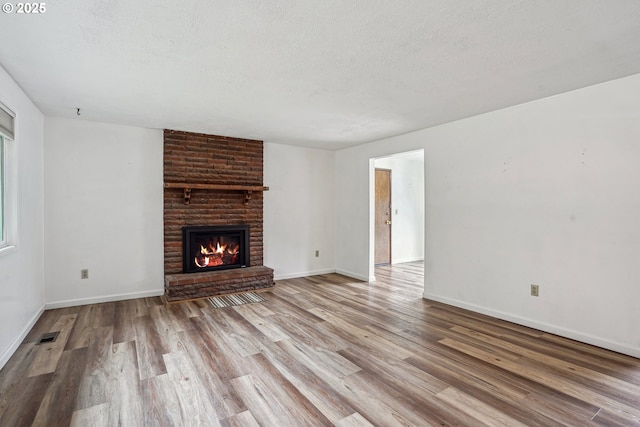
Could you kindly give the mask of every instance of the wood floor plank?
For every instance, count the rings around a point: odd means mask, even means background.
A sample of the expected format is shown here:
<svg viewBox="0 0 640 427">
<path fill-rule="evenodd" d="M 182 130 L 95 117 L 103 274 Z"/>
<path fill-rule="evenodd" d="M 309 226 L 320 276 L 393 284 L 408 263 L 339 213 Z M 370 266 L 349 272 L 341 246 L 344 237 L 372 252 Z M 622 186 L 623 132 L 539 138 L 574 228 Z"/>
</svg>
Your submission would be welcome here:
<svg viewBox="0 0 640 427">
<path fill-rule="evenodd" d="M 640 373 L 637 369 L 638 363 L 638 359 L 627 355 L 607 350 L 599 347 L 587 345 L 583 343 L 567 338 L 547 333 L 542 333 L 541 340 L 559 344 L 564 347 L 573 348 L 578 355 L 591 356 L 593 359 L 605 362 L 609 362 L 618 369 L 623 370 L 628 370 L 630 375 L 640 381 Z"/>
<path fill-rule="evenodd" d="M 193 328 L 193 324 L 188 320 L 193 317 L 197 317 L 200 315 L 200 311 L 198 308 L 198 316 L 191 315 L 192 313 L 191 309 L 187 310 L 183 306 L 191 306 L 188 301 L 186 302 L 170 304 L 165 304 L 166 314 L 168 317 L 173 329 L 178 332 L 182 332 Z"/>
<path fill-rule="evenodd" d="M 277 400 L 260 379 L 252 374 L 231 379 L 232 384 L 240 396 L 252 415 L 260 425 L 269 426 L 286 426 L 297 427 L 297 422 L 289 417 L 287 410 L 282 403 Z"/>
<path fill-rule="evenodd" d="M 528 336 L 532 338 L 538 339 L 544 334 L 540 331 L 497 319 L 486 315 L 465 310 L 460 310 L 454 307 L 433 301 L 429 301 L 430 305 L 429 316 L 442 319 L 447 321 L 453 325 L 467 326 L 471 329 L 480 328 L 487 333 L 492 333 L 497 336 L 503 336 L 509 333 L 515 333 Z"/>
<path fill-rule="evenodd" d="M 435 397 L 444 390 L 451 387 L 443 380 L 431 375 L 425 370 L 421 370 L 400 359 L 389 359 L 381 360 L 368 354 L 357 348 L 350 348 L 340 351 L 340 354 L 362 368 L 362 372 L 369 376 L 371 384 L 378 383 L 380 387 L 385 387 L 385 394 L 402 395 L 407 404 L 418 406 L 421 411 L 425 411 L 433 417 L 432 421 L 437 423 L 441 421 L 446 423 L 469 422 L 462 419 L 449 407 L 443 407 Z M 430 355 L 425 358 L 431 359 Z M 396 390 L 395 394 L 391 390 Z"/>
<path fill-rule="evenodd" d="M 82 306 L 79 312 L 66 344 L 65 350 L 69 350 L 87 347 L 94 334 L 94 331 L 100 326 L 101 314 L 103 305 L 90 304 Z"/>
<path fill-rule="evenodd" d="M 368 283 L 333 273 L 278 281 L 275 288 L 264 292 L 265 302 L 215 309 L 205 299 L 168 303 L 159 296 L 45 311 L 0 373 L 0 426 L 69 425 L 145 426 L 150 425 L 256 426 L 317 425 L 358 426 L 496 426 L 640 426 L 640 360 L 423 298 L 423 264 L 417 262 L 376 268 L 376 283 Z M 34 345 L 44 332 L 61 331 L 55 343 Z"/>
<path fill-rule="evenodd" d="M 109 410 L 109 406 L 106 402 L 102 404 L 98 405 L 75 411 L 74 410 L 70 423 L 70 427 L 84 427 L 88 426 L 95 427 L 104 427 L 108 426 L 109 416 L 108 417 Z"/>
<path fill-rule="evenodd" d="M 251 338 L 251 334 L 260 333 L 255 329 L 248 334 L 246 324 L 251 324 L 235 310 L 222 310 L 218 309 L 207 313 L 203 313 L 203 317 L 216 324 L 221 336 L 233 350 L 237 354 L 241 357 L 257 354 L 260 352 L 260 347 L 255 345 Z"/>
<path fill-rule="evenodd" d="M 432 413 L 417 404 L 410 395 L 399 394 L 396 389 L 381 381 L 368 372 L 360 371 L 344 378 L 340 383 L 335 385 L 337 391 L 373 425 L 394 426 L 400 425 L 408 426 L 469 425 L 475 421 L 470 417 L 456 416 L 444 421 L 442 417 L 444 412 L 451 413 L 450 409 L 442 407 L 443 411 L 439 413 Z"/>
<path fill-rule="evenodd" d="M 282 298 L 276 295 L 269 297 L 269 311 L 271 311 L 271 315 L 262 312 L 264 305 L 260 306 L 261 315 L 265 317 L 279 313 L 284 314 L 293 318 L 297 321 L 301 321 L 307 323 L 316 323 L 324 320 L 309 312 L 308 308 L 313 308 L 313 306 L 306 308 L 301 307 L 297 302 L 293 302 L 290 297 Z"/>
<path fill-rule="evenodd" d="M 100 327 L 95 330 L 88 344 L 87 351 L 87 362 L 86 367 L 79 384 L 78 397 L 76 402 L 75 409 L 79 410 L 87 408 L 96 407 L 107 402 L 111 395 L 110 369 L 112 353 L 113 337 L 113 327 Z"/>
<path fill-rule="evenodd" d="M 160 346 L 163 350 L 162 354 L 167 354 L 173 351 L 179 351 L 183 345 L 179 333 L 182 329 L 182 324 L 178 322 L 177 324 L 174 316 L 170 314 L 169 308 L 163 305 L 157 305 L 149 308 L 150 317 L 152 321 L 157 336 L 160 341 Z"/>
<path fill-rule="evenodd" d="M 31 364 L 36 352 L 35 351 L 36 347 L 34 343 L 25 341 L 18 348 L 14 354 L 0 372 L 0 419 L 5 411 L 9 408 L 10 403 L 14 396 L 22 386 L 23 380 L 27 375 L 28 368 Z"/>
<path fill-rule="evenodd" d="M 360 371 L 359 367 L 340 355 L 339 353 L 327 350 L 323 351 L 318 351 L 300 342 L 293 342 L 289 340 L 281 340 L 276 344 L 291 355 L 295 355 L 296 360 L 320 376 L 327 377 L 341 378 L 349 374 Z"/>
<path fill-rule="evenodd" d="M 372 427 L 374 426 L 359 413 L 355 413 L 338 421 L 335 425 L 337 427 Z"/>
<path fill-rule="evenodd" d="M 352 343 L 357 343 L 361 345 L 370 347 L 372 351 L 385 353 L 403 358 L 409 357 L 413 354 L 401 346 L 380 336 L 382 331 L 374 332 L 375 331 L 365 329 L 366 325 L 354 324 L 348 322 L 338 316 L 323 309 L 312 309 L 310 311 L 337 327 L 343 337 Z"/>
<path fill-rule="evenodd" d="M 278 370 L 276 366 L 271 364 L 267 358 L 261 354 L 257 354 L 246 358 L 246 360 L 251 367 L 254 375 L 261 380 L 277 400 L 286 408 L 288 415 L 300 425 L 308 425 L 329 426 L 333 423 L 302 393 Z"/>
<path fill-rule="evenodd" d="M 354 409 L 337 395 L 327 381 L 326 377 L 317 374 L 302 363 L 299 363 L 295 357 L 284 350 L 277 344 L 268 341 L 261 350 L 262 353 L 277 370 L 284 377 L 299 390 L 302 395 L 307 399 L 327 417 L 332 422 L 336 422 L 355 412 Z"/>
<path fill-rule="evenodd" d="M 115 323 L 115 310 L 116 302 L 108 302 L 103 304 L 96 304 L 99 308 L 96 324 L 101 327 L 113 327 Z"/>
<path fill-rule="evenodd" d="M 480 422 L 487 426 L 520 427 L 525 427 L 527 425 L 507 416 L 496 409 L 452 387 L 450 387 L 435 395 L 439 398 L 457 408 L 461 411 L 471 416 Z"/>
<path fill-rule="evenodd" d="M 183 409 L 172 380 L 167 374 L 162 374 L 141 381 L 142 403 L 145 426 L 180 426 L 193 419 L 187 413 L 183 413 Z"/>
<path fill-rule="evenodd" d="M 601 373 L 611 377 L 616 378 L 640 387 L 640 374 L 634 366 L 634 359 L 637 364 L 637 359 L 615 353 L 612 360 L 610 353 L 601 349 L 597 352 L 586 351 L 582 348 L 574 345 L 574 341 L 569 339 L 555 340 L 548 339 L 548 334 L 544 334 L 539 339 L 531 340 L 517 334 L 501 337 L 511 343 L 527 349 L 575 364 L 587 369 Z"/>
<path fill-rule="evenodd" d="M 140 376 L 138 370 L 135 340 L 113 344 L 110 368 L 109 403 L 109 425 L 128 426 L 144 426 L 143 405 Z"/>
<path fill-rule="evenodd" d="M 325 321 L 313 323 L 309 323 L 299 319 L 288 316 L 283 316 L 275 315 L 270 318 L 278 324 L 280 328 L 286 332 L 288 336 L 311 347 L 317 348 L 321 347 L 336 351 L 349 347 L 350 343 L 346 339 L 335 333 L 329 328 L 320 328 L 319 325 Z"/>
<path fill-rule="evenodd" d="M 626 416 L 622 416 L 618 415 L 606 410 L 601 410 L 592 418 L 593 425 L 605 427 L 622 427 L 635 426 L 640 425 L 640 421 L 636 419 L 630 419 Z"/>
<path fill-rule="evenodd" d="M 221 427 L 260 427 L 260 425 L 256 419 L 253 416 L 250 411 L 246 411 L 224 419 L 221 423 Z"/>
<path fill-rule="evenodd" d="M 193 301 L 188 301 L 171 304 L 170 306 L 174 307 L 181 311 L 186 318 L 192 318 L 200 316 L 203 308 L 208 308 L 208 304 L 202 300 L 195 300 Z"/>
<path fill-rule="evenodd" d="M 394 404 L 394 407 L 401 404 L 411 408 L 420 408 L 411 410 L 423 417 L 426 422 L 437 424 L 441 423 L 453 424 L 465 421 L 452 412 L 452 408 L 442 406 L 436 397 L 438 393 L 447 388 L 446 384 L 423 372 L 417 374 L 418 370 L 407 368 L 405 372 L 401 369 L 407 365 L 401 360 L 396 361 L 390 360 L 384 361 L 369 357 L 350 348 L 339 352 L 362 368 L 359 376 L 368 381 L 373 387 L 378 389 L 384 395 L 398 396 L 399 403 Z M 349 379 L 353 379 L 350 375 Z"/>
<path fill-rule="evenodd" d="M 186 425 L 209 426 L 220 426 L 219 417 L 206 392 L 204 385 L 200 380 L 194 367 L 189 359 L 188 355 L 184 349 L 180 350 L 164 356 L 168 372 L 168 375 L 174 388 L 179 405 L 182 424 Z"/>
<path fill-rule="evenodd" d="M 11 390 L 11 394 L 0 393 L 7 401 L 7 405 L 6 409 L 0 417 L 0 426 L 22 427 L 31 426 L 53 380 L 54 374 L 50 373 L 33 377 L 25 377 L 20 383 L 20 387 Z"/>
<path fill-rule="evenodd" d="M 235 306 L 231 308 L 240 314 L 257 329 L 273 341 L 277 341 L 287 339 L 287 335 L 279 327 L 263 317 L 262 316 L 263 313 L 256 312 L 257 309 L 253 307 L 253 304 Z M 272 312 L 268 313 L 272 315 Z"/>
<path fill-rule="evenodd" d="M 518 375 L 523 376 L 574 397 L 599 407 L 604 408 L 620 417 L 626 418 L 635 422 L 640 422 L 640 406 L 632 407 L 609 396 L 601 394 L 590 389 L 581 386 L 572 381 L 558 378 L 552 374 L 524 364 L 494 356 L 490 353 L 450 339 L 446 338 L 442 342 L 443 344 L 459 350 Z"/>
<path fill-rule="evenodd" d="M 56 371 L 44 397 L 32 425 L 46 427 L 53 425 L 57 425 L 61 426 L 70 424 L 74 409 L 80 382 L 84 373 L 87 361 L 87 348 L 81 348 L 79 349 L 64 351 L 59 360 L 60 369 Z"/>
<path fill-rule="evenodd" d="M 554 419 L 562 419 L 567 421 L 570 426 L 584 424 L 584 419 L 590 419 L 598 407 L 568 396 L 553 389 L 513 374 L 476 358 L 449 348 L 438 343 L 423 343 L 426 349 L 425 353 L 418 356 L 412 356 L 405 361 L 455 387 L 464 389 L 466 393 L 493 405 L 499 407 L 516 419 L 524 420 L 533 425 L 554 425 Z"/>
<path fill-rule="evenodd" d="M 215 364 L 215 371 L 218 376 L 225 381 L 241 376 L 247 375 L 249 372 L 248 368 L 242 363 L 241 356 L 235 352 L 235 347 L 229 343 L 227 338 L 217 325 L 211 323 L 203 316 L 196 318 L 192 318 L 194 329 L 191 335 L 194 339 L 197 334 L 202 348 L 206 350 L 211 359 Z"/>
<path fill-rule="evenodd" d="M 78 314 L 82 307 L 70 307 L 56 310 L 45 310 L 34 326 L 29 332 L 24 340 L 25 343 L 30 342 L 34 343 L 38 341 L 42 334 L 53 332 L 52 327 L 62 315 Z"/>
<path fill-rule="evenodd" d="M 60 316 L 51 328 L 51 332 L 60 332 L 55 342 L 38 345 L 35 350 L 35 356 L 29 368 L 27 375 L 31 377 L 55 372 L 58 362 L 62 355 L 68 338 L 77 318 L 77 314 L 69 314 Z"/>
<path fill-rule="evenodd" d="M 218 415 L 219 420 L 231 417 L 247 410 L 246 406 L 231 384 L 228 372 L 225 368 L 226 364 L 221 365 L 216 353 L 212 353 L 208 347 L 213 344 L 201 332 L 196 329 L 192 329 L 179 333 L 184 336 L 185 349 L 200 381 L 203 385 L 208 398 Z M 231 374 L 231 378 L 235 377 Z"/>
<path fill-rule="evenodd" d="M 136 333 L 136 352 L 138 360 L 139 373 L 141 380 L 152 378 L 155 376 L 166 374 L 166 367 L 164 363 L 163 354 L 168 353 L 169 349 L 164 348 L 161 336 L 154 323 L 150 315 L 136 316 L 133 322 Z"/>
<path fill-rule="evenodd" d="M 130 341 L 134 341 L 136 338 L 136 332 L 134 326 L 134 321 L 136 312 L 135 307 L 135 303 L 131 300 L 125 300 L 123 301 L 119 301 L 115 303 L 114 314 L 114 329 L 113 336 L 114 344 Z"/>
<path fill-rule="evenodd" d="M 596 383 L 607 389 L 610 394 L 615 395 L 618 400 L 625 401 L 630 405 L 635 405 L 640 407 L 640 387 L 625 381 L 601 373 L 595 370 L 586 368 L 559 358 L 548 356 L 542 353 L 525 348 L 497 338 L 492 337 L 477 331 L 473 331 L 463 327 L 457 326 L 450 328 L 454 331 L 463 333 L 484 342 L 531 359 L 531 363 L 540 363 L 555 371 L 560 375 L 564 374 L 572 377 L 579 376 L 591 382 Z"/>
<path fill-rule="evenodd" d="M 565 394 L 560 391 L 554 390 L 544 386 L 545 392 L 532 391 L 521 403 L 526 403 L 526 407 L 535 413 L 528 417 L 523 419 L 530 423 L 533 420 L 542 420 L 537 424 L 546 425 L 551 425 L 550 420 L 562 420 L 557 422 L 558 425 L 577 425 L 586 427 L 598 425 L 591 421 L 600 410 L 597 406 L 585 402 Z"/>
</svg>

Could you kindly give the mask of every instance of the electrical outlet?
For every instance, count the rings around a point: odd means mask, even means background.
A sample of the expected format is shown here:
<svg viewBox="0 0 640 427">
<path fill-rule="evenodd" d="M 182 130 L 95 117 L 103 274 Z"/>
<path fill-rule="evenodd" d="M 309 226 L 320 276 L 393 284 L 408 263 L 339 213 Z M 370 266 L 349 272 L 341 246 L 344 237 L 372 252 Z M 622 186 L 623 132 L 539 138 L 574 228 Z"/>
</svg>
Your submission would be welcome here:
<svg viewBox="0 0 640 427">
<path fill-rule="evenodd" d="M 87 269 L 82 269 L 81 272 L 81 279 L 88 279 L 89 277 L 89 270 Z"/>
<path fill-rule="evenodd" d="M 530 287 L 530 292 L 531 296 L 539 297 L 539 286 L 535 284 L 531 284 Z"/>
<path fill-rule="evenodd" d="M 319 250 L 315 250 L 315 257 L 319 257 Z"/>
</svg>

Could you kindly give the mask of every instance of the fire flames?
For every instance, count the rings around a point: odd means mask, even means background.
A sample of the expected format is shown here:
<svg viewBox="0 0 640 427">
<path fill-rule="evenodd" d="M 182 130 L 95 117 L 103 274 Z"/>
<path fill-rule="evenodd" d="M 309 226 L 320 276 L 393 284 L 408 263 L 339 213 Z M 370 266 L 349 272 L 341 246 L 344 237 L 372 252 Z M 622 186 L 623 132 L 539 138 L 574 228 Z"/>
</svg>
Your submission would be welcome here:
<svg viewBox="0 0 640 427">
<path fill-rule="evenodd" d="M 218 240 L 215 244 L 211 242 L 206 246 L 201 244 L 199 253 L 195 257 L 194 261 L 196 266 L 200 268 L 212 267 L 231 264 L 235 264 L 237 262 L 239 251 L 239 245 L 235 244 L 222 244 Z"/>
</svg>

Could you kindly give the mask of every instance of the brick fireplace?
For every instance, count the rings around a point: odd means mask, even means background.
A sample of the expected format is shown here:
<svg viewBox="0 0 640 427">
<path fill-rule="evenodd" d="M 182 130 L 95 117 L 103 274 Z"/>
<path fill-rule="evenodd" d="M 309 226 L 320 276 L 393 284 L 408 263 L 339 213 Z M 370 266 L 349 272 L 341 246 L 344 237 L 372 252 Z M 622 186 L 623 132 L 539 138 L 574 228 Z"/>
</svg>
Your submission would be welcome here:
<svg viewBox="0 0 640 427">
<path fill-rule="evenodd" d="M 263 145 L 261 141 L 193 133 L 171 130 L 164 130 L 164 253 L 165 295 L 168 301 L 174 301 L 198 298 L 264 288 L 273 286 L 273 270 L 263 265 L 263 192 L 269 188 L 263 186 Z M 200 256 L 183 248 L 184 227 L 199 230 L 206 228 L 242 228 L 248 230 L 248 257 L 238 265 L 222 269 L 206 268 L 202 272 L 196 268 L 186 269 L 186 265 L 192 261 L 183 257 L 187 252 L 189 257 Z M 211 248 L 202 248 L 208 262 L 207 267 L 212 266 L 211 258 L 215 256 L 215 242 Z M 205 257 L 201 255 L 195 266 L 204 262 Z"/>
</svg>

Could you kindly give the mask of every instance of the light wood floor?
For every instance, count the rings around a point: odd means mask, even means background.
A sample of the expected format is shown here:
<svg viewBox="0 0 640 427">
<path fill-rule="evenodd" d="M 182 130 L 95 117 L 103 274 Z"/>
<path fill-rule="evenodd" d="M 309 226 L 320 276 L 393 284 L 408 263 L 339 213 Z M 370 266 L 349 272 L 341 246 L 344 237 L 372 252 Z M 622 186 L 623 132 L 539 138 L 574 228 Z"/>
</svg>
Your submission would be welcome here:
<svg viewBox="0 0 640 427">
<path fill-rule="evenodd" d="M 273 291 L 263 293 L 267 302 L 213 310 L 205 300 L 164 305 L 158 297 L 46 311 L 0 374 L 0 426 L 99 426 L 104 425 L 157 426 L 288 426 L 323 425 L 354 426 L 377 425 L 543 426 L 636 425 L 640 424 L 640 360 L 434 302 L 422 300 L 422 265 L 415 263 L 377 269 L 378 284 L 361 283 L 335 274 L 279 281 Z M 56 343 L 35 346 L 35 342 L 43 332 L 61 331 Z"/>
</svg>

